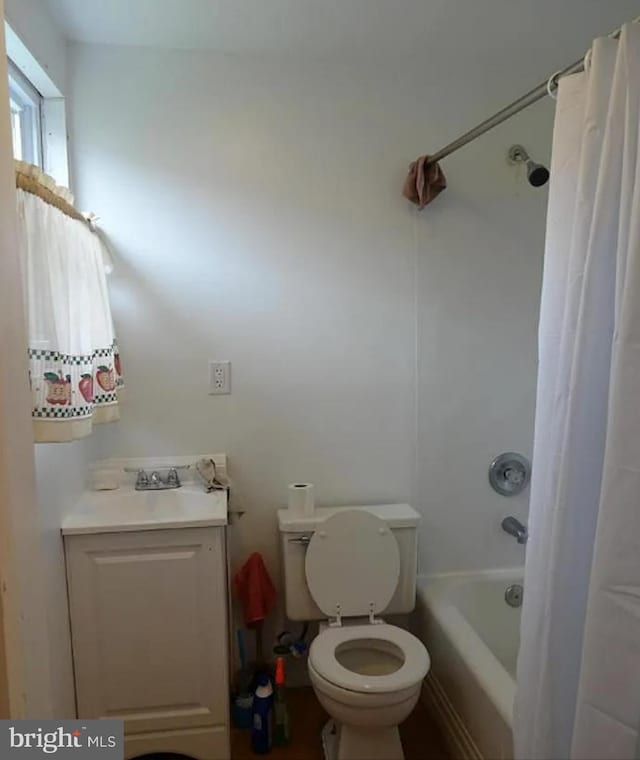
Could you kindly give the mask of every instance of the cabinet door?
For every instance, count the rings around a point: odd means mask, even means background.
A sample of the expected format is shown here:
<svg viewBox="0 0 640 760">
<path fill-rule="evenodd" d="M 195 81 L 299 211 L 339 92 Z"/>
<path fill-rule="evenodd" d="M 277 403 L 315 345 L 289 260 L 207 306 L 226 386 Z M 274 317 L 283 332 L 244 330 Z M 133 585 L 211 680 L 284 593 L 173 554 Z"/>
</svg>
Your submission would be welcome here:
<svg viewBox="0 0 640 760">
<path fill-rule="evenodd" d="M 224 528 L 197 528 L 80 536 L 69 536 L 65 538 L 78 713 L 81 718 L 124 718 L 126 734 L 225 723 L 228 713 L 227 636 L 227 592 Z"/>
</svg>

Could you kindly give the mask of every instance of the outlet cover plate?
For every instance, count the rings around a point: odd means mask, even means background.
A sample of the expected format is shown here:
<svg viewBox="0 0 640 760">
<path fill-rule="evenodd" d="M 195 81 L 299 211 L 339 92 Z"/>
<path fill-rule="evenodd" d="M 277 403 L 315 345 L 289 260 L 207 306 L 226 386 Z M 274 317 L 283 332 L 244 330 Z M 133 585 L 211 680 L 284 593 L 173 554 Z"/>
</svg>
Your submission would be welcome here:
<svg viewBox="0 0 640 760">
<path fill-rule="evenodd" d="M 231 362 L 226 360 L 224 361 L 211 360 L 209 363 L 209 395 L 223 395 L 231 393 Z"/>
</svg>

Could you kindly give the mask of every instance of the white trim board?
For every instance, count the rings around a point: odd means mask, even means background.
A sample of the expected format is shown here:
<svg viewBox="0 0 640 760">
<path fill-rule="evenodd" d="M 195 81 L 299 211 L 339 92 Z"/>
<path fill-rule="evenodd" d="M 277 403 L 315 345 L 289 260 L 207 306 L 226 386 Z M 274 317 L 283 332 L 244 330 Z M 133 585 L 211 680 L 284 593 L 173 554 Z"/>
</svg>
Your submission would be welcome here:
<svg viewBox="0 0 640 760">
<path fill-rule="evenodd" d="M 53 177 L 60 186 L 69 187 L 69 169 L 65 102 L 64 95 L 44 68 L 13 29 L 9 22 L 5 20 L 6 54 L 17 68 L 37 90 L 43 98 L 42 108 L 43 128 L 43 168 L 46 173 Z"/>
<path fill-rule="evenodd" d="M 63 94 L 48 74 L 46 70 L 38 61 L 13 29 L 6 19 L 4 23 L 5 28 L 6 50 L 7 55 L 40 93 L 45 98 L 62 98 Z"/>
<path fill-rule="evenodd" d="M 0 115 L 0 269 L 0 321 L 3 325 L 2 348 L 5 356 L 13 356 L 13 360 L 0 363 L 0 385 L 3 390 L 0 400 L 0 569 L 3 628 L 7 671 L 10 718 L 52 718 L 50 658 L 44 577 L 35 478 L 33 438 L 29 410 L 31 404 L 27 372 L 25 311 L 23 303 L 15 212 L 15 181 L 8 107 Z M 3 28 L 0 28 L 0 101 L 8 102 L 8 81 Z M 5 4 L 0 0 L 0 15 Z"/>
</svg>

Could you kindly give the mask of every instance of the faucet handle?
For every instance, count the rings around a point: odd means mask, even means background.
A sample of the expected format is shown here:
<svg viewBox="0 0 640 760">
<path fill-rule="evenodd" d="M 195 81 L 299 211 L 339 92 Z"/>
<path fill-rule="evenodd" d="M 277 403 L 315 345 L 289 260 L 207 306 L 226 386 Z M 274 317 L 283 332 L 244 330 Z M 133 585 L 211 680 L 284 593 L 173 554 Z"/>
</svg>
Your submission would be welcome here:
<svg viewBox="0 0 640 760">
<path fill-rule="evenodd" d="M 166 485 L 174 487 L 180 487 L 180 481 L 176 467 L 173 467 L 169 469 L 166 480 Z"/>
<path fill-rule="evenodd" d="M 144 469 L 139 469 L 137 472 L 137 476 L 135 485 L 136 489 L 147 487 L 149 483 L 149 478 L 147 474 Z"/>
</svg>

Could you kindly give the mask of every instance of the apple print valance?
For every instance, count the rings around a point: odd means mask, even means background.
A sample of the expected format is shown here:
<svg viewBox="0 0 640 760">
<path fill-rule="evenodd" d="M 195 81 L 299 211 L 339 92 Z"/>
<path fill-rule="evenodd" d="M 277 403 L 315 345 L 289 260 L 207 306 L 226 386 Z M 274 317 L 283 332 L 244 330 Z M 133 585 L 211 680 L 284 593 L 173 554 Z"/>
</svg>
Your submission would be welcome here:
<svg viewBox="0 0 640 760">
<path fill-rule="evenodd" d="M 35 442 L 63 442 L 85 437 L 91 433 L 93 424 L 112 421 L 119 419 L 118 395 L 123 387 L 121 364 L 114 333 L 106 280 L 104 246 L 101 239 L 86 222 L 65 212 L 62 206 L 45 199 L 36 187 L 17 182 L 18 224 L 28 317 L 28 353 Z M 37 169 L 29 167 L 31 180 L 43 186 Z M 55 185 L 46 189 L 55 194 Z"/>
</svg>

